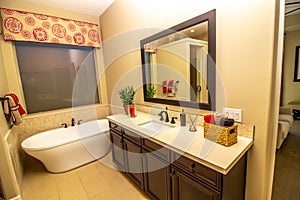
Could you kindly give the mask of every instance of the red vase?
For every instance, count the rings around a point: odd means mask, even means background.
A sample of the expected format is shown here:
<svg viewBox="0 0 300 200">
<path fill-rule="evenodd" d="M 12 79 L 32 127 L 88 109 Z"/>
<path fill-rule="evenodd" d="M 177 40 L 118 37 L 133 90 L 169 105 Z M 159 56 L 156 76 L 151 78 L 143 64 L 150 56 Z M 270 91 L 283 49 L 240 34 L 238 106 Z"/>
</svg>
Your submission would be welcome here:
<svg viewBox="0 0 300 200">
<path fill-rule="evenodd" d="M 132 103 L 130 106 L 129 104 L 129 109 L 130 117 L 136 117 L 135 112 L 135 107 Z"/>
</svg>

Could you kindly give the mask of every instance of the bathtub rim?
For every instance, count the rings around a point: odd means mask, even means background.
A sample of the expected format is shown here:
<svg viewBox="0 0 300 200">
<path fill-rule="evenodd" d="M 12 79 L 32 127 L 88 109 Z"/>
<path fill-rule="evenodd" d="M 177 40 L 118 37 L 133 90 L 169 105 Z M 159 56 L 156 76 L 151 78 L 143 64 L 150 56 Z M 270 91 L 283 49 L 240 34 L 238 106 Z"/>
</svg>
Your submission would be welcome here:
<svg viewBox="0 0 300 200">
<path fill-rule="evenodd" d="M 78 125 L 73 127 L 63 128 L 58 128 L 45 131 L 38 133 L 27 138 L 21 142 L 21 146 L 24 151 L 26 152 L 26 150 L 36 151 L 48 149 L 53 148 L 75 142 L 81 140 L 96 136 L 96 135 L 100 135 L 104 134 L 109 133 L 109 128 L 104 130 L 102 130 L 92 131 L 88 136 L 84 136 L 80 137 L 80 132 L 77 128 L 77 126 L 82 126 L 81 125 Z M 49 134 L 49 133 L 61 130 L 63 129 L 73 129 L 76 134 L 76 137 L 71 138 L 73 139 L 65 140 L 61 140 L 51 145 L 49 144 L 46 146 L 31 146 L 25 144 L 29 142 L 32 140 L 36 139 L 36 137 L 40 136 L 43 134 Z M 104 119 L 99 119 L 101 120 L 94 120 L 86 122 L 86 123 L 90 123 L 93 121 L 107 121 L 108 124 L 108 120 Z M 68 130 L 71 131 L 73 130 Z"/>
</svg>

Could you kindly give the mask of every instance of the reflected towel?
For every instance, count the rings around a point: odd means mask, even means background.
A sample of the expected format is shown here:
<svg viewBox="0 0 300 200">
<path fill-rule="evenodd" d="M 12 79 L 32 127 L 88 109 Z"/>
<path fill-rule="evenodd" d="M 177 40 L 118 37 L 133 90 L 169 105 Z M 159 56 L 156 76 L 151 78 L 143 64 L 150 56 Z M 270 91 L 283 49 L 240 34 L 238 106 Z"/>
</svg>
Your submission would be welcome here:
<svg viewBox="0 0 300 200">
<path fill-rule="evenodd" d="M 170 80 L 168 83 L 168 93 L 172 93 L 173 91 L 174 84 L 174 80 Z"/>
<path fill-rule="evenodd" d="M 12 118 L 12 121 L 10 125 L 14 125 L 12 124 L 18 125 L 23 122 L 22 118 L 22 114 L 23 115 L 26 113 L 22 106 L 19 104 L 19 100 L 17 96 L 15 94 L 11 93 L 7 94 L 4 97 L 8 98 L 4 106 L 4 112 L 7 120 L 9 120 L 9 118 Z"/>
<path fill-rule="evenodd" d="M 162 83 L 163 89 L 163 93 L 167 93 L 167 81 L 165 79 Z"/>
</svg>

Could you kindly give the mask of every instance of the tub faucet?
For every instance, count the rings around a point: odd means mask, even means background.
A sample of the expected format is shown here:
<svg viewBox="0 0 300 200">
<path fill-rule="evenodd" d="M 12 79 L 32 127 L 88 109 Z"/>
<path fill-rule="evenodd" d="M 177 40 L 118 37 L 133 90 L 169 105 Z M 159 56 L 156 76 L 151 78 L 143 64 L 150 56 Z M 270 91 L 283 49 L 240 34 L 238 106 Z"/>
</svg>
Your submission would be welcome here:
<svg viewBox="0 0 300 200">
<path fill-rule="evenodd" d="M 72 118 L 71 122 L 71 126 L 75 126 L 76 123 L 74 118 Z"/>
</svg>

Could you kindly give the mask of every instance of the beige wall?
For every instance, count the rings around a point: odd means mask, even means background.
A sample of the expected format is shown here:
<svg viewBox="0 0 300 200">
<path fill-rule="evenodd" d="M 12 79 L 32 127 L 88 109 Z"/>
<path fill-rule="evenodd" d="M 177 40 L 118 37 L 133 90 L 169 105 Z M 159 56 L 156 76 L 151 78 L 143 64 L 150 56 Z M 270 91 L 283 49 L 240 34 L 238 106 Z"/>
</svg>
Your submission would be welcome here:
<svg viewBox="0 0 300 200">
<path fill-rule="evenodd" d="M 47 113 L 47 120 L 49 123 L 45 126 L 39 127 L 40 124 L 36 122 L 45 118 L 44 114 L 36 115 L 33 117 L 29 115 L 25 117 L 24 123 L 12 130 L 10 130 L 3 115 L 0 115 L 0 137 L 0 155 L 6 155 L 7 157 L 0 156 L 1 161 L 0 170 L 1 181 L 4 183 L 4 189 L 8 199 L 13 198 L 21 192 L 21 184 L 23 175 L 22 168 L 22 163 L 20 163 L 18 155 L 12 155 L 12 154 L 21 150 L 20 146 L 20 142 L 28 136 L 36 133 L 36 131 L 28 131 L 31 130 L 37 130 L 42 131 L 51 127 L 60 127 L 60 122 L 56 120 L 59 119 L 69 123 L 71 116 L 80 118 L 81 116 L 84 121 L 92 119 L 94 115 L 84 116 L 78 115 L 78 113 L 71 109 L 67 110 Z M 17 94 L 23 107 L 26 108 L 22 90 L 13 42 L 8 41 L 4 41 L 1 35 L 0 40 L 0 97 L 9 92 L 12 92 Z M 60 9 L 19 0 L 0 0 L 0 7 L 34 12 L 51 15 L 99 24 L 99 17 L 78 13 L 71 11 Z M 98 48 L 95 51 L 95 58 L 98 66 L 97 71 L 99 75 L 99 79 L 101 94 L 101 104 L 107 104 L 106 82 L 103 65 L 102 50 Z M 109 110 L 108 105 L 104 105 L 96 108 L 96 110 L 102 114 L 96 116 L 103 119 L 103 115 L 107 115 Z M 9 143 L 14 148 L 8 149 L 7 147 Z M 4 135 L 7 135 L 7 140 L 4 140 Z M 0 106 L 0 113 L 2 113 L 2 106 Z M 28 129 L 28 125 L 31 125 L 31 129 Z M 88 111 L 88 109 L 84 109 L 83 110 Z"/>
<path fill-rule="evenodd" d="M 19 188 L 18 188 L 16 176 L 15 176 L 13 167 L 5 139 L 5 137 L 8 131 L 9 131 L 9 127 L 3 114 L 3 109 L 1 105 L 0 107 L 0 160 L 0 174 L 1 180 L 2 186 L 1 184 L 2 189 L 5 194 L 5 197 L 9 199 L 19 195 Z M 0 97 L 3 97 L 9 91 L 8 86 L 7 77 L 6 79 L 5 72 L 3 62 L 3 58 L 2 54 L 3 50 L 0 42 L 1 53 L 0 54 Z M 2 36 L 0 36 L 0 40 L 2 40 Z"/>
<path fill-rule="evenodd" d="M 300 98 L 299 89 L 300 91 L 300 82 L 293 82 L 294 78 L 295 58 L 295 54 L 296 46 L 300 46 L 300 14 L 296 15 L 293 15 L 286 18 L 286 30 L 284 51 L 284 55 L 283 88 L 283 95 L 282 104 L 285 105 L 289 102 Z"/>
<path fill-rule="evenodd" d="M 281 71 L 277 71 L 274 48 L 276 44 L 275 24 L 279 21 L 275 10 L 283 1 L 270 0 L 266 1 L 257 0 L 249 1 L 224 1 L 220 0 L 210 1 L 182 1 L 174 3 L 170 1 L 162 1 L 118 0 L 100 17 L 104 46 L 104 55 L 106 71 L 106 77 L 108 81 L 108 102 L 114 104 L 121 105 L 116 91 L 125 85 L 132 85 L 139 89 L 136 101 L 142 103 L 142 88 L 141 65 L 139 47 L 140 40 L 154 33 L 177 24 L 212 9 L 216 9 L 217 33 L 217 70 L 220 74 L 222 82 L 217 86 L 217 96 L 221 93 L 222 84 L 225 89 L 225 102 L 218 96 L 217 106 L 219 110 L 222 104 L 228 107 L 241 108 L 243 112 L 243 121 L 255 125 L 256 129 L 254 145 L 249 152 L 246 191 L 246 199 L 270 199 L 273 175 L 275 150 L 274 141 L 276 128 L 272 129 L 276 115 L 276 106 L 273 98 L 278 88 L 278 82 L 275 87 L 275 81 Z"/>
</svg>

